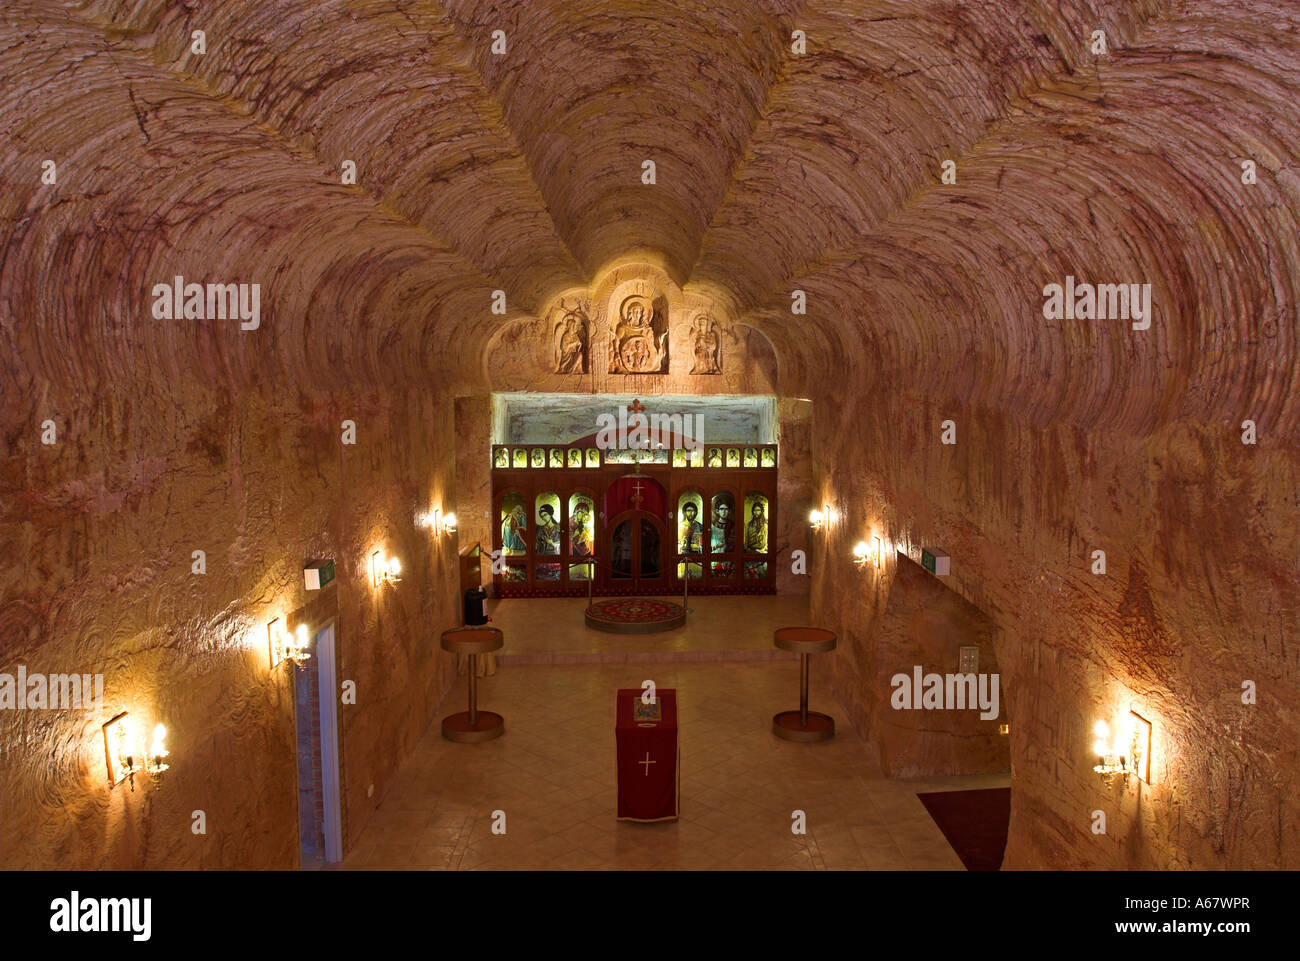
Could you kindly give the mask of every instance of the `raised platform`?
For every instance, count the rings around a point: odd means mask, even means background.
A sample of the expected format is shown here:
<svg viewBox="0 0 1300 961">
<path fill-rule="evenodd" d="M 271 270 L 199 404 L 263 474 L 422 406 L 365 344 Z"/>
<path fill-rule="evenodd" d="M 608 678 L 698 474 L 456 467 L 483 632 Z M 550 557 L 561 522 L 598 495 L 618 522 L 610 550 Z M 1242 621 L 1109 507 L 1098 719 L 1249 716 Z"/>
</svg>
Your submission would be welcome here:
<svg viewBox="0 0 1300 961">
<path fill-rule="evenodd" d="M 584 614 L 586 624 L 590 628 L 608 633 L 623 634 L 646 634 L 670 631 L 685 626 L 687 613 L 681 604 L 660 598 L 604 598 L 595 600 Z"/>
<path fill-rule="evenodd" d="M 773 630 L 789 624 L 810 622 L 807 598 L 787 595 L 738 597 L 691 596 L 687 605 L 690 610 L 682 627 L 654 634 L 615 634 L 592 628 L 583 618 L 588 598 L 494 599 L 487 604 L 492 626 L 501 628 L 507 640 L 503 649 L 495 654 L 497 666 L 610 665 L 693 662 L 799 660 L 796 654 L 773 647 Z M 599 602 L 620 598 L 596 598 Z"/>
</svg>

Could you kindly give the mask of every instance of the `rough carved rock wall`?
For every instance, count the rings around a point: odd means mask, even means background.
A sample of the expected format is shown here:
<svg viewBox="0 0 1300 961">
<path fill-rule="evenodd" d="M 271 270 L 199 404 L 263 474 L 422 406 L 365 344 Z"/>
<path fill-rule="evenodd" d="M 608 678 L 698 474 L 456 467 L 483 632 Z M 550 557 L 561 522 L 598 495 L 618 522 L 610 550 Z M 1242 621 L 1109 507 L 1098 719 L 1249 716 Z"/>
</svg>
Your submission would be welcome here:
<svg viewBox="0 0 1300 961">
<path fill-rule="evenodd" d="M 57 786 L 46 760 L 22 760 L 22 786 L 5 787 L 5 864 L 16 832 L 57 808 L 94 811 L 85 837 L 53 818 L 20 864 L 286 863 L 292 821 L 278 807 L 293 792 L 287 692 L 277 701 L 236 637 L 295 583 L 303 557 L 333 546 L 340 555 L 339 617 L 362 625 L 355 653 L 386 702 L 351 738 L 376 765 L 394 765 L 442 681 L 414 639 L 455 616 L 444 593 L 415 585 L 421 564 L 451 565 L 410 525 L 413 512 L 453 503 L 452 397 L 492 390 L 491 359 L 560 296 L 631 260 L 656 264 L 686 295 L 714 299 L 748 339 L 740 383 L 815 402 L 811 447 L 824 497 L 953 553 L 957 589 L 995 621 L 1008 687 L 1014 793 L 1009 865 L 1296 865 L 1294 657 L 1300 183 L 1300 14 L 1291 0 L 1031 0 L 958 5 L 947 0 L 500 3 L 495 0 L 233 0 L 216 6 L 151 0 L 12 1 L 0 11 L 0 307 L 3 539 L 22 548 L 0 577 L 0 656 L 115 664 L 125 692 L 173 672 L 159 706 L 177 714 L 175 785 L 204 771 L 241 805 L 223 814 L 244 825 L 206 855 L 160 837 L 125 795 Z M 1141 799 L 1115 796 L 1125 827 L 1099 842 L 1081 835 L 1076 818 L 1096 800 L 1085 727 L 1122 685 L 1155 714 L 1163 769 Z M 262 325 L 151 319 L 151 287 L 180 273 L 188 280 L 262 284 Z M 1156 307 L 1153 325 L 1043 319 L 1041 290 L 1069 275 L 1095 283 L 1150 282 Z M 873 607 L 838 541 L 812 580 L 826 619 L 865 633 Z M 353 565 L 380 536 L 398 537 L 413 574 L 375 607 Z M 90 770 L 80 718 L 15 722 L 63 771 Z M 392 441 L 335 465 L 336 422 L 356 409 Z M 215 537 L 232 565 L 200 592 L 184 578 L 183 547 Z M 381 795 L 385 771 L 347 767 L 350 827 Z M 1257 679 L 1261 703 L 1242 716 L 1223 684 Z M 1086 545 L 1111 544 L 1108 578 L 1086 573 Z M 961 442 L 940 448 L 931 436 L 944 416 L 958 420 Z M 229 689 L 235 706 L 216 723 L 198 710 Z M 43 419 L 60 424 L 60 446 L 39 445 Z M 836 681 L 860 710 L 843 651 Z M 1258 423 L 1260 446 L 1239 444 L 1242 419 Z M 239 766 L 284 753 L 284 770 Z M 494 29 L 507 31 L 508 54 L 490 53 Z M 42 161 L 57 161 L 58 184 L 41 183 Z M 658 163 L 654 187 L 640 182 L 643 159 Z M 207 53 L 189 52 L 194 29 L 207 31 Z M 807 314 L 790 313 L 793 289 L 807 293 Z M 319 489 L 293 472 L 318 462 Z M 493 290 L 507 293 L 506 315 L 490 312 Z M 1258 183 L 1241 183 L 1243 160 L 1257 163 Z M 794 28 L 806 31 L 807 53 L 791 53 Z M 357 184 L 340 182 L 344 160 L 357 163 Z M 940 163 L 951 159 L 958 182 L 940 183 Z M 1089 50 L 1096 29 L 1109 38 L 1104 56 Z"/>
<path fill-rule="evenodd" d="M 849 556 L 854 542 L 878 532 L 915 561 L 924 545 L 952 556 L 952 574 L 942 580 L 992 620 L 1011 750 L 1012 818 L 1005 867 L 1294 868 L 1300 863 L 1297 811 L 1300 668 L 1294 646 L 1300 607 L 1296 562 L 1300 540 L 1293 518 L 1300 503 L 1300 460 L 1280 442 L 1243 446 L 1238 431 L 1187 423 L 1148 437 L 1093 434 L 1063 425 L 1045 429 L 1003 412 L 975 409 L 891 389 L 856 398 L 818 396 L 815 434 L 817 455 L 818 497 L 843 515 L 813 553 L 814 615 L 851 639 L 832 655 L 834 687 L 862 713 L 886 693 L 867 668 L 890 591 L 869 589 Z M 1092 724 L 1135 708 L 1154 724 L 1151 784 L 1108 789 L 1092 771 Z M 957 424 L 957 444 L 942 445 L 940 423 L 949 418 Z M 1091 811 L 1107 812 L 1108 834 L 1091 834 Z M 1107 574 L 1092 574 L 1094 549 L 1106 550 Z M 1242 681 L 1256 682 L 1258 703 L 1242 704 Z"/>
<path fill-rule="evenodd" d="M 192 385 L 164 397 L 49 394 L 14 427 L 6 427 L 6 501 L 0 527 L 11 554 L 0 581 L 1 672 L 104 674 L 104 712 L 0 711 L 4 764 L 0 849 L 5 867 L 296 867 L 298 858 L 295 720 L 288 665 L 270 670 L 267 623 L 315 603 L 307 619 L 313 633 L 335 616 L 339 680 L 356 682 L 357 703 L 339 708 L 347 834 L 355 837 L 452 680 L 452 664 L 429 641 L 432 626 L 456 624 L 455 559 L 448 547 L 436 548 L 413 518 L 449 491 L 451 480 L 442 450 L 452 442 L 446 406 L 426 395 L 267 398 Z M 123 709 L 141 724 L 166 723 L 172 767 L 158 787 L 107 788 L 101 723 Z M 368 552 L 376 546 L 404 560 L 407 580 L 396 588 L 371 587 Z M 336 559 L 337 581 L 318 596 L 304 591 L 301 566 L 316 556 Z M 45 447 L 27 426 L 47 413 L 57 421 L 61 442 Z M 358 444 L 342 446 L 338 426 L 346 416 L 358 424 Z M 191 833 L 191 815 L 205 811 L 207 835 Z M 194 550 L 205 551 L 206 574 L 192 573 Z"/>
</svg>

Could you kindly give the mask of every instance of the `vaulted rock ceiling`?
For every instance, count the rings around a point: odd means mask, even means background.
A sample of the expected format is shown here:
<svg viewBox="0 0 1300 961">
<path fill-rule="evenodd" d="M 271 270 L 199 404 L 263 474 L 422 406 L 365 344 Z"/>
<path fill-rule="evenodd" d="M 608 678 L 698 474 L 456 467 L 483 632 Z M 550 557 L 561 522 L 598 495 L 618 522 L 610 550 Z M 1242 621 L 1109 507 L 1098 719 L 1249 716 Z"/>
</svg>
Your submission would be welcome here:
<svg viewBox="0 0 1300 961">
<path fill-rule="evenodd" d="M 314 382 L 467 383 L 501 317 L 489 312 L 491 290 L 506 290 L 511 317 L 540 310 L 551 296 L 631 257 L 659 262 L 680 284 L 715 294 L 777 347 L 784 392 L 801 393 L 847 369 L 1053 420 L 1143 431 L 1178 418 L 1255 420 L 1276 434 L 1300 435 L 1296 353 L 1300 209 L 1300 8 L 1291 0 L 1139 0 L 596 2 L 228 0 L 219 4 L 154 0 L 7 1 L 0 12 L 1 330 L 20 358 L 5 399 L 22 400 L 38 379 L 80 386 L 130 374 L 160 384 L 179 377 L 236 385 L 308 374 Z M 196 281 L 261 282 L 265 322 L 256 339 L 237 329 L 153 321 L 148 290 L 178 273 Z M 1119 321 L 1045 321 L 1041 289 L 1070 275 L 1097 283 L 1152 283 L 1157 316 L 1146 332 Z M 807 291 L 808 315 L 791 315 L 790 291 Z M 356 161 L 358 186 L 340 184 L 343 161 Z M 43 160 L 57 161 L 58 184 L 40 183 Z M 1257 162 L 1258 183 L 1242 184 L 1241 161 Z M 640 182 L 644 159 L 657 162 L 656 185 Z M 957 183 L 940 183 L 940 164 L 956 161 Z M 492 31 L 505 31 L 507 53 L 491 53 Z M 1108 53 L 1091 53 L 1093 31 L 1105 31 Z M 807 53 L 791 53 L 793 30 L 807 34 Z M 191 53 L 191 32 L 202 29 L 208 52 Z"/>
</svg>

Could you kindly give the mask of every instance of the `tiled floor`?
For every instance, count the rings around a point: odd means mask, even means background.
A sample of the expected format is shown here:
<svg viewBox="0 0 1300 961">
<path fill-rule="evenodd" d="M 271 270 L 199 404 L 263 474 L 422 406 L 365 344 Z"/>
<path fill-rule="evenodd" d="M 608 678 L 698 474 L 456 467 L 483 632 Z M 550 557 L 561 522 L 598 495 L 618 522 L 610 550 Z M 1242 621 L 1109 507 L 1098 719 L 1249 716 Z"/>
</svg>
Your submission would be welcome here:
<svg viewBox="0 0 1300 961">
<path fill-rule="evenodd" d="M 506 641 L 500 655 L 543 652 L 606 653 L 751 651 L 774 652 L 772 633 L 778 627 L 808 623 L 808 597 L 797 595 L 770 595 L 766 596 L 701 596 L 688 598 L 689 615 L 685 627 L 657 634 L 619 635 L 588 629 L 583 621 L 586 597 L 490 600 L 488 610 L 493 626 L 502 629 Z M 682 602 L 680 596 L 664 599 Z"/>
<path fill-rule="evenodd" d="M 769 732 L 772 713 L 797 706 L 798 668 L 787 662 L 512 667 L 480 681 L 480 705 L 506 716 L 505 735 L 478 746 L 443 741 L 436 720 L 423 736 L 343 865 L 347 869 L 962 869 L 962 865 L 915 795 L 919 791 L 1008 785 L 1007 775 L 892 782 L 882 777 L 869 748 L 846 726 L 829 743 L 806 745 L 780 741 Z M 655 824 L 620 823 L 615 819 L 614 691 L 621 687 L 639 688 L 643 679 L 677 689 L 680 714 L 681 780 L 680 821 Z M 811 707 L 843 716 L 839 708 L 817 684 L 815 670 Z M 791 834 L 794 810 L 806 811 L 807 835 Z M 506 835 L 492 835 L 492 811 L 506 813 Z M 462 709 L 463 691 L 459 686 L 443 706 L 443 713 Z"/>
</svg>

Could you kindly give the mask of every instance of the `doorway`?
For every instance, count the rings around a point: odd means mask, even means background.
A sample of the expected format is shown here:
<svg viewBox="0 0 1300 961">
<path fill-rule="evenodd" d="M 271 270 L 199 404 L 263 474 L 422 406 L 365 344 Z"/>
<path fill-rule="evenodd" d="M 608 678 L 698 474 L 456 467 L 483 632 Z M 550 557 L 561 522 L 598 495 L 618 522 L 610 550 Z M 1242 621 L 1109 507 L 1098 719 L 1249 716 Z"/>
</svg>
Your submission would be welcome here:
<svg viewBox="0 0 1300 961">
<path fill-rule="evenodd" d="M 664 552 L 665 537 L 663 521 L 648 512 L 636 510 L 617 515 L 611 523 L 609 539 L 610 577 L 615 586 L 638 591 L 654 589 L 665 585 Z"/>
<path fill-rule="evenodd" d="M 306 869 L 342 860 L 341 803 L 340 794 L 337 677 L 335 626 L 332 622 L 315 635 L 311 656 L 302 670 L 294 669 L 295 701 L 297 724 L 300 848 L 301 866 Z"/>
</svg>

